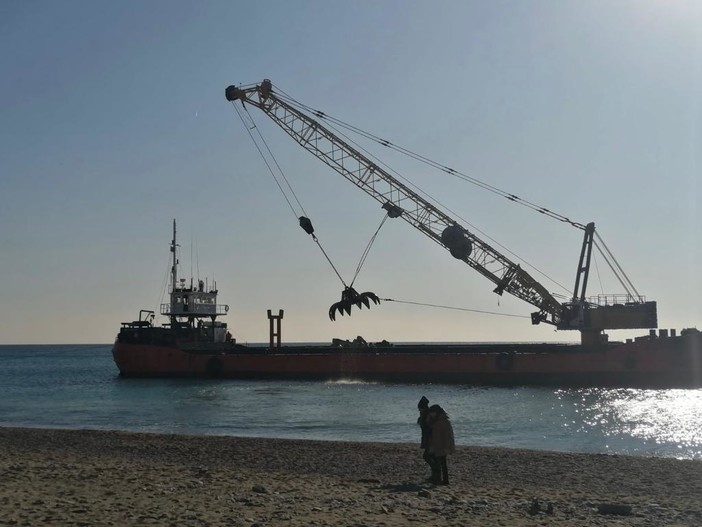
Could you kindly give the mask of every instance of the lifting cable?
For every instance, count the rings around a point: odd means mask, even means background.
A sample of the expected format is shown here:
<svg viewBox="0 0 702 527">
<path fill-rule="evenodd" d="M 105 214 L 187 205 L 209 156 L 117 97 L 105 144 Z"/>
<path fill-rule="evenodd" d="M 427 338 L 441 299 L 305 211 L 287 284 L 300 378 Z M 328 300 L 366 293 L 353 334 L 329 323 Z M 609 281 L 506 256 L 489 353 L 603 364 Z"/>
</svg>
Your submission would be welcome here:
<svg viewBox="0 0 702 527">
<path fill-rule="evenodd" d="M 388 218 L 389 218 L 389 214 L 385 214 L 379 226 L 371 238 L 363 253 L 356 269 L 355 273 L 351 282 L 350 287 L 352 287 L 362 268 L 373 244 L 380 230 L 383 226 Z"/>
<path fill-rule="evenodd" d="M 232 100 L 232 105 L 243 124 L 270 173 L 284 198 L 288 204 L 293 214 L 296 218 L 299 217 L 297 213 L 269 162 L 254 136 L 251 132 L 251 129 L 258 129 L 252 117 L 245 106 L 244 108 L 251 122 L 251 127 L 247 124 L 237 105 Z M 304 210 L 300 204 L 300 210 Z"/>
<path fill-rule="evenodd" d="M 316 236 L 312 232 L 311 236 L 320 249 L 328 262 L 341 282 L 344 287 L 347 287 L 347 285 L 336 268 Z"/>
<path fill-rule="evenodd" d="M 633 297 L 637 302 L 642 298 L 618 262 L 602 239 L 595 230 L 595 236 L 597 240 L 595 246 L 602 255 L 612 271 L 629 295 Z"/>
<path fill-rule="evenodd" d="M 532 268 L 537 272 L 567 292 L 567 288 L 531 264 L 527 262 L 444 205 L 435 200 L 339 130 L 332 123 L 392 150 L 400 153 L 436 169 L 463 180 L 518 204 L 582 230 L 586 229 L 585 225 L 571 220 L 567 217 L 500 189 L 488 183 L 437 162 L 427 157 L 400 146 L 302 103 L 293 98 L 277 86 L 275 86 L 280 98 L 288 103 L 325 121 L 329 127 L 412 187 L 427 199 L 436 203 L 458 217 L 475 230 Z M 245 105 L 244 108 L 253 126 L 247 125 L 237 106 L 234 105 L 237 112 L 280 190 L 294 214 L 298 217 L 292 204 L 279 180 L 251 132 L 251 128 L 256 130 L 292 195 L 305 216 L 306 214 L 301 204 Z M 618 280 L 630 296 L 641 297 L 611 252 L 597 232 L 594 232 L 602 247 L 597 242 L 595 245 Z M 362 267 L 379 230 L 387 218 L 387 214 L 365 250 L 358 265 L 351 284 L 352 286 Z M 338 271 L 314 234 L 310 233 L 334 271 L 346 288 L 346 284 Z"/>
<path fill-rule="evenodd" d="M 397 178 L 403 181 L 420 195 L 424 197 L 427 201 L 432 202 L 457 217 L 475 231 L 480 233 L 483 237 L 488 239 L 493 243 L 519 260 L 523 262 L 542 276 L 549 280 L 563 290 L 569 293 L 569 289 L 562 284 L 551 277 L 534 265 L 528 262 L 519 256 L 486 233 L 468 221 L 449 207 L 429 195 L 386 163 L 330 123 L 327 115 L 327 126 L 363 153 L 390 172 Z M 289 103 L 292 101 L 298 106 L 316 115 L 322 112 L 317 112 L 309 107 L 297 101 L 285 93 L 285 97 L 279 97 Z M 356 133 L 362 135 L 366 133 L 361 131 Z M 335 118 L 334 121 L 342 122 Z M 282 91 L 276 87 L 277 91 Z M 350 129 L 355 127 L 346 127 Z"/>
<path fill-rule="evenodd" d="M 594 262 L 597 275 L 600 287 L 600 291 L 604 296 L 604 289 L 602 283 L 601 275 L 597 261 L 597 257 L 593 258 L 593 262 Z"/>
<path fill-rule="evenodd" d="M 247 123 L 237 105 L 232 100 L 232 104 L 272 176 L 293 214 L 299 222 L 302 227 L 313 239 L 345 288 L 352 287 L 362 268 L 373 244 L 380 230 L 389 216 L 385 215 L 378 228 L 372 236 L 361 257 L 350 285 L 348 286 L 325 250 L 314 233 L 314 230 L 306 212 L 285 174 L 252 116 L 245 105 L 243 107 L 251 124 L 250 127 Z M 251 129 L 255 129 L 269 156 L 298 206 L 302 214 L 298 214 L 293 205 L 271 164 L 252 133 Z"/>
<path fill-rule="evenodd" d="M 530 316 L 487 311 L 474 309 L 456 307 L 452 306 L 440 305 L 427 303 L 399 300 L 388 298 L 383 298 L 382 301 L 387 302 L 392 302 L 413 305 L 432 307 L 455 310 L 478 313 L 505 316 L 519 318 L 530 318 Z"/>
<path fill-rule="evenodd" d="M 345 288 L 347 285 L 322 246 L 314 232 L 310 221 L 306 216 L 306 212 L 288 180 L 246 106 L 244 108 L 252 125 L 248 125 L 237 105 L 232 101 L 233 106 L 277 185 L 293 214 L 299 221 L 304 230 L 311 236 Z M 529 318 L 528 316 L 503 313 L 427 303 L 408 301 L 386 298 L 382 301 L 463 311 L 520 318 Z M 255 129 L 270 156 L 303 215 L 299 216 L 279 179 L 251 131 Z M 380 224 L 372 236 L 361 257 L 349 288 L 353 286 L 382 227 L 390 216 L 385 214 Z M 334 130 L 370 156 L 397 176 L 405 181 L 428 199 L 437 202 L 390 167 L 338 130 L 331 126 Z M 490 239 L 495 243 L 497 242 L 462 218 L 460 218 L 474 229 Z M 452 213 L 458 215 L 447 207 L 442 205 Z M 307 221 L 307 225 L 303 225 L 303 218 Z M 564 289 L 562 285 L 550 279 Z"/>
<path fill-rule="evenodd" d="M 307 219 L 307 214 L 305 210 L 294 191 L 288 179 L 280 166 L 257 125 L 246 107 L 244 109 L 250 121 L 251 126 L 248 125 L 237 105 L 232 100 L 232 104 L 263 160 L 275 182 L 289 206 L 295 218 L 302 224 L 302 218 Z M 298 206 L 301 213 L 297 212 L 279 179 L 263 151 L 251 131 L 252 129 L 256 130 L 268 153 L 273 162 Z M 310 223 L 310 230 L 305 229 L 320 249 L 337 276 L 346 288 L 346 284 L 314 233 Z"/>
<path fill-rule="evenodd" d="M 456 170 L 406 148 L 394 144 L 389 141 L 302 103 L 292 97 L 275 85 L 280 98 L 290 104 L 323 120 L 333 129 L 402 179 L 409 183 L 396 172 L 338 130 L 331 123 L 357 134 L 367 139 L 425 164 L 431 167 L 468 182 L 488 191 L 547 216 L 568 224 L 581 230 L 585 230 L 585 225 L 574 221 L 565 216 L 500 189 L 479 179 Z M 617 279 L 630 296 L 640 299 L 640 295 L 616 259 L 597 232 L 594 232 L 602 247 L 595 241 L 595 245 Z M 506 250 L 563 289 L 567 289 L 534 266 L 526 262 L 511 251 L 498 243 L 499 246 Z M 484 235 L 483 232 L 471 225 L 472 228 Z M 441 205 L 454 214 L 449 208 Z M 426 197 L 426 193 L 419 191 Z M 493 239 L 487 236 L 492 241 L 496 243 Z M 410 183 L 413 188 L 418 189 Z"/>
<path fill-rule="evenodd" d="M 324 113 L 299 102 L 275 86 L 276 90 L 282 94 L 281 98 L 309 112 L 315 116 L 328 122 L 333 122 L 342 127 L 370 140 L 453 176 L 468 182 L 495 194 L 547 216 L 569 224 L 581 230 L 585 230 L 585 225 L 571 220 L 567 217 L 500 189 L 479 179 L 456 170 L 435 161 L 427 157 L 400 146 L 394 144 L 389 141 Z"/>
</svg>

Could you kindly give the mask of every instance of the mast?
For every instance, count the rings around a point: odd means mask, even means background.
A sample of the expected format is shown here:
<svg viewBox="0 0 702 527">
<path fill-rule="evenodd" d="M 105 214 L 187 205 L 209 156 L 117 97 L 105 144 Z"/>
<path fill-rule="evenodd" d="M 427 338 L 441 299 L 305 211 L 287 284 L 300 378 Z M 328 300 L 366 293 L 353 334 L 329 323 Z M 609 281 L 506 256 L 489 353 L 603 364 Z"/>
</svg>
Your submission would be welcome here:
<svg viewBox="0 0 702 527">
<path fill-rule="evenodd" d="M 177 248 L 176 237 L 176 220 L 173 218 L 173 235 L 170 250 L 172 254 L 171 281 L 171 303 L 170 301 L 171 322 L 174 326 L 176 319 L 174 314 L 176 311 L 174 303 L 176 298 L 174 294 L 177 286 L 177 263 L 178 265 L 176 246 Z"/>
<path fill-rule="evenodd" d="M 161 304 L 160 314 L 170 318 L 172 327 L 178 327 L 184 324 L 191 327 L 204 318 L 211 318 L 213 331 L 216 317 L 228 314 L 229 305 L 217 305 L 217 291 L 214 281 L 212 289 L 206 288 L 204 281 L 199 280 L 196 287 L 191 281 L 190 287 L 185 285 L 185 279 L 178 279 L 178 266 L 179 262 L 177 254 L 177 237 L 176 220 L 173 219 L 173 235 L 169 250 L 172 254 L 170 303 Z"/>
<path fill-rule="evenodd" d="M 572 300 L 573 303 L 577 303 L 584 304 L 586 300 L 586 291 L 590 268 L 591 257 L 595 225 L 593 221 L 586 226 L 583 243 L 580 256 Z"/>
<path fill-rule="evenodd" d="M 175 290 L 177 282 L 177 267 L 176 242 L 176 221 L 174 218 L 173 223 L 173 236 L 171 244 L 170 250 L 173 256 L 172 260 L 171 279 L 171 289 L 172 293 Z"/>
</svg>

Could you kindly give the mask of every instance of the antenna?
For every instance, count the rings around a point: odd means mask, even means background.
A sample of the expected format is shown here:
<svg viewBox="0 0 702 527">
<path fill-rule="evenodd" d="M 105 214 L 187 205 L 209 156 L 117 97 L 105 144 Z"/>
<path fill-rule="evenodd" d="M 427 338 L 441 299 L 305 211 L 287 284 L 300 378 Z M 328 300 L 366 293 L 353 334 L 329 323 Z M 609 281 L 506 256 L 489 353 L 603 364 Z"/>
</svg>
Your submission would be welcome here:
<svg viewBox="0 0 702 527">
<path fill-rule="evenodd" d="M 199 249 L 198 245 L 197 240 L 196 238 L 195 243 L 196 261 L 197 271 L 197 275 L 198 283 L 200 279 L 199 270 Z"/>
</svg>

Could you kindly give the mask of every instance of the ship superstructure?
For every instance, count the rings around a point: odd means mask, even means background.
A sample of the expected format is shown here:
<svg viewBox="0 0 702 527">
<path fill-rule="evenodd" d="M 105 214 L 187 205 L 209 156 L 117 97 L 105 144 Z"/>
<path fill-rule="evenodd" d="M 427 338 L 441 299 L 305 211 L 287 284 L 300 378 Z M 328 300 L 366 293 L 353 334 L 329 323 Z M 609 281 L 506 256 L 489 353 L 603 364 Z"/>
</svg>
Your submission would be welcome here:
<svg viewBox="0 0 702 527">
<path fill-rule="evenodd" d="M 175 218 L 173 224 L 173 236 L 170 248 L 172 256 L 170 295 L 170 302 L 160 305 L 160 314 L 169 317 L 171 327 L 180 330 L 189 330 L 198 329 L 200 336 L 207 336 L 206 340 L 213 342 L 224 342 L 227 338 L 227 327 L 226 323 L 216 321 L 217 317 L 226 315 L 229 309 L 228 305 L 217 304 L 218 293 L 215 281 L 210 288 L 208 282 L 199 279 L 195 282 L 191 276 L 189 285 L 186 285 L 187 279 L 178 277 L 178 269 L 179 263 L 176 224 Z"/>
<path fill-rule="evenodd" d="M 169 323 L 159 326 L 154 324 L 154 312 L 150 310 L 141 310 L 137 321 L 122 323 L 122 328 L 117 338 L 118 342 L 129 342 L 135 344 L 174 344 L 195 350 L 211 349 L 211 345 L 232 346 L 236 343 L 227 329 L 227 324 L 216 319 L 227 314 L 230 306 L 217 303 L 218 291 L 214 279 L 210 287 L 209 281 L 191 278 L 188 283 L 187 279 L 179 277 L 179 265 L 176 220 L 173 220 L 173 237 L 170 245 L 171 259 L 171 266 L 169 294 L 169 302 L 160 304 L 160 315 L 168 317 Z"/>
</svg>

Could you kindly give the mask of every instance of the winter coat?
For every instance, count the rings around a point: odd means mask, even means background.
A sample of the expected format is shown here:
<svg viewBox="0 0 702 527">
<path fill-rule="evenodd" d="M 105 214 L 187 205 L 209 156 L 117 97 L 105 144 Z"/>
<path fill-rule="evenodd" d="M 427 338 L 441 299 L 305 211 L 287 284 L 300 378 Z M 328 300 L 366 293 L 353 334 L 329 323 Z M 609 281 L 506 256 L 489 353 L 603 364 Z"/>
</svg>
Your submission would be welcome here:
<svg viewBox="0 0 702 527">
<path fill-rule="evenodd" d="M 428 422 L 429 418 L 428 413 L 428 409 L 423 409 L 420 413 L 417 423 L 421 429 L 421 439 L 420 448 L 424 449 L 429 448 L 429 443 L 431 435 L 431 428 Z"/>
<path fill-rule="evenodd" d="M 438 457 L 442 457 L 455 452 L 455 443 L 453 429 L 451 423 L 446 415 L 439 415 L 432 424 L 432 431 L 429 442 L 429 450 L 431 454 Z"/>
</svg>

